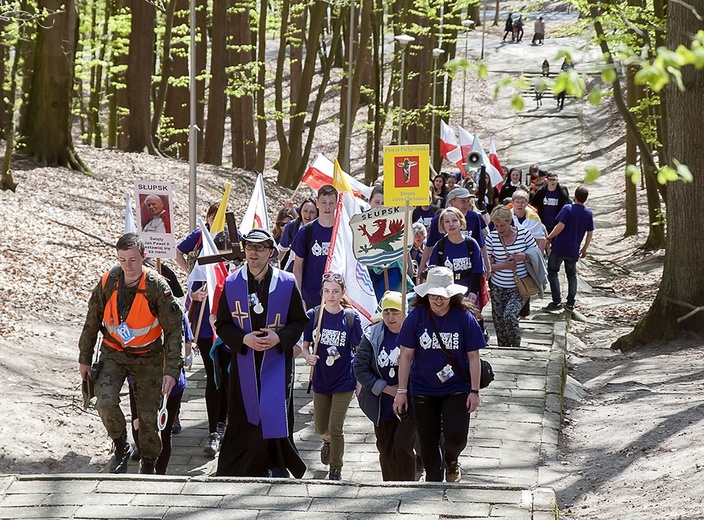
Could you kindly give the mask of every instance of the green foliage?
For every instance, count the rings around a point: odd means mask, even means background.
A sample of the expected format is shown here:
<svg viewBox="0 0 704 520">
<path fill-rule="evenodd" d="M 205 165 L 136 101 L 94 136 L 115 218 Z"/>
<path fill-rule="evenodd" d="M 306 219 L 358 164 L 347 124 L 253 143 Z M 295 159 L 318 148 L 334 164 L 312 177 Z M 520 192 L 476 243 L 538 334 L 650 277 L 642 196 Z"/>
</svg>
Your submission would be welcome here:
<svg viewBox="0 0 704 520">
<path fill-rule="evenodd" d="M 584 181 L 585 183 L 589 183 L 593 182 L 600 177 L 601 173 L 601 172 L 598 168 L 594 167 L 589 167 L 585 168 L 585 176 Z"/>
<path fill-rule="evenodd" d="M 626 176 L 628 176 L 633 184 L 636 185 L 640 182 L 641 178 L 641 172 L 639 168 L 635 165 L 629 164 L 626 168 Z"/>
</svg>

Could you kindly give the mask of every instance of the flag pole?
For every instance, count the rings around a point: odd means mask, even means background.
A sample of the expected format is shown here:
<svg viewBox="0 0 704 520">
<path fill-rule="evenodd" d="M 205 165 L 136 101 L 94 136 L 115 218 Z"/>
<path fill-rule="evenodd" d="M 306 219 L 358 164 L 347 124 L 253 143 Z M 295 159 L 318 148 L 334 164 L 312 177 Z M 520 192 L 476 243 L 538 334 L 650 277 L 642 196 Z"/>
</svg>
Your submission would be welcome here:
<svg viewBox="0 0 704 520">
<path fill-rule="evenodd" d="M 402 310 L 404 317 L 406 314 L 406 295 L 407 291 L 406 274 L 408 267 L 408 231 L 409 209 L 409 201 L 407 197 L 405 202 L 404 217 L 403 251 L 402 278 Z"/>
<path fill-rule="evenodd" d="M 315 336 L 313 339 L 313 355 L 317 355 L 319 342 L 320 342 L 320 337 L 324 307 L 324 303 L 321 302 Z M 312 386 L 313 377 L 315 365 L 310 366 L 309 381 L 307 390 L 307 394 L 310 394 Z"/>
</svg>

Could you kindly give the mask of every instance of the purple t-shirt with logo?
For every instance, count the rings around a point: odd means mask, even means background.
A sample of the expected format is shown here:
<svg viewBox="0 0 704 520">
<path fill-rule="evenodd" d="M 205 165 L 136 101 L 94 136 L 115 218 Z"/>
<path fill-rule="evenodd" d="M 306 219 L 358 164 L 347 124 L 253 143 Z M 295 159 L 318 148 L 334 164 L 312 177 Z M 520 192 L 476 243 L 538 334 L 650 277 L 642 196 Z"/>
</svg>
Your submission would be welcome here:
<svg viewBox="0 0 704 520">
<path fill-rule="evenodd" d="M 472 388 L 461 374 L 455 373 L 444 382 L 436 375 L 451 363 L 440 346 L 428 316 L 429 310 L 427 306 L 422 305 L 413 309 L 406 319 L 399 334 L 398 344 L 415 350 L 410 376 L 409 392 L 413 395 L 426 395 L 431 396 L 448 395 L 455 392 L 468 392 Z M 469 362 L 467 352 L 478 350 L 486 346 L 482 330 L 471 313 L 453 305 L 444 316 L 433 316 L 446 348 L 460 367 L 468 373 Z"/>
<path fill-rule="evenodd" d="M 445 242 L 443 254 L 443 261 L 440 262 L 438 250 L 438 243 L 434 246 L 429 259 L 429 265 L 442 265 L 449 268 L 455 275 L 455 283 L 471 288 L 471 274 L 479 273 L 480 274 L 484 272 L 484 267 L 480 247 L 474 239 L 470 239 L 472 242 L 472 253 L 468 256 L 468 245 L 464 242 L 456 244 L 445 238 Z M 456 278 L 459 274 L 460 278 Z"/>
<path fill-rule="evenodd" d="M 398 345 L 398 339 L 399 333 L 393 333 L 384 325 L 384 338 L 379 350 L 377 358 L 377 365 L 381 376 L 389 386 L 393 386 L 398 385 L 398 359 L 400 352 L 400 348 Z M 383 392 L 380 396 L 380 420 L 395 420 L 395 416 L 393 410 L 393 404 L 394 398 L 390 395 Z"/>
<path fill-rule="evenodd" d="M 332 234 L 332 227 L 328 228 L 321 226 L 317 219 L 312 223 L 313 229 L 310 244 L 307 244 L 306 235 L 306 226 L 301 227 L 294 238 L 291 248 L 298 257 L 304 259 L 301 293 L 308 309 L 321 304 L 322 274 L 323 276 Z"/>
<path fill-rule="evenodd" d="M 468 211 L 465 216 L 467 226 L 466 230 L 461 231 L 463 234 L 472 238 L 479 244 L 480 248 L 484 246 L 485 242 L 484 235 L 482 231 L 486 226 L 486 223 L 480 214 L 479 214 L 474 211 Z M 439 230 L 439 223 L 440 213 L 433 218 L 426 242 L 426 245 L 431 247 L 434 246 L 443 235 Z"/>
<path fill-rule="evenodd" d="M 356 386 L 356 380 L 354 374 L 354 359 L 353 348 L 357 347 L 362 337 L 362 330 L 360 318 L 355 311 L 355 318 L 351 331 L 348 327 L 344 309 L 334 315 L 324 310 L 320 332 L 321 338 L 316 353 L 319 357 L 314 370 L 312 386 L 315 393 L 329 395 L 354 390 Z M 318 324 L 314 319 L 315 310 L 311 309 L 307 313 L 309 320 L 303 334 L 303 340 L 313 344 L 313 336 Z M 329 364 L 328 358 L 335 360 Z"/>
<path fill-rule="evenodd" d="M 434 217 L 440 208 L 434 205 L 430 205 L 427 210 L 422 208 L 424 207 L 419 206 L 414 209 L 412 215 L 412 222 L 420 222 L 427 228 L 429 227 Z"/>
<path fill-rule="evenodd" d="M 580 247 L 583 239 L 586 233 L 594 230 L 594 222 L 592 212 L 584 206 L 579 204 L 566 204 L 557 216 L 556 222 L 562 222 L 565 227 L 552 241 L 552 254 L 565 258 L 579 258 L 580 254 Z"/>
<path fill-rule="evenodd" d="M 559 198 L 559 190 L 557 189 L 553 191 L 546 190 L 542 210 L 540 217 L 542 222 L 549 231 L 553 229 L 555 225 L 558 212 Z"/>
</svg>

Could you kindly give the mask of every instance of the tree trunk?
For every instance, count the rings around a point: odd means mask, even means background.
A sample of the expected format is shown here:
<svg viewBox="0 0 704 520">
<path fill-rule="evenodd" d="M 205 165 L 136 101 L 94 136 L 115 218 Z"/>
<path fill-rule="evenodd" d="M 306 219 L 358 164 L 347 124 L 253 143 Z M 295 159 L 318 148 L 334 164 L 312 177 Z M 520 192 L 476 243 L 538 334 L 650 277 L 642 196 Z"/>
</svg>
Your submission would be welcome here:
<svg viewBox="0 0 704 520">
<path fill-rule="evenodd" d="M 495 5 L 495 10 L 493 22 L 493 26 L 498 26 L 499 24 L 499 1 L 501 0 L 496 0 Z"/>
<path fill-rule="evenodd" d="M 257 157 L 255 166 L 255 170 L 260 172 L 264 171 L 266 154 L 267 130 L 267 126 L 265 108 L 266 93 L 265 89 L 266 83 L 266 27 L 268 0 L 260 0 L 260 12 L 257 37 L 258 41 L 258 52 L 257 56 L 258 64 L 257 80 L 258 88 L 256 94 L 257 132 Z"/>
<path fill-rule="evenodd" d="M 104 8 L 104 15 L 102 31 L 100 39 L 96 41 L 97 63 L 92 67 L 91 74 L 91 89 L 89 99 L 89 123 L 90 133 L 88 142 L 99 148 L 102 147 L 102 131 L 100 119 L 100 108 L 105 92 L 103 88 L 103 79 L 104 69 L 103 64 L 105 61 L 108 44 L 108 28 L 111 15 L 111 2 L 106 2 Z"/>
<path fill-rule="evenodd" d="M 154 68 L 154 50 L 155 40 L 154 31 L 156 16 L 156 9 L 152 3 L 141 0 L 130 0 L 131 15 L 131 27 L 128 60 L 128 65 L 126 73 L 126 90 L 129 114 L 125 119 L 124 128 L 127 140 L 126 152 L 142 152 L 147 151 L 151 154 L 155 153 L 151 135 L 151 79 Z"/>
<path fill-rule="evenodd" d="M 169 0 L 166 10 L 164 24 L 165 29 L 160 62 L 161 68 L 161 73 L 159 83 L 156 90 L 151 126 L 151 131 L 153 139 L 158 143 L 159 141 L 158 135 L 161 118 L 163 114 L 166 97 L 169 86 L 169 82 L 172 72 L 173 61 L 171 57 L 171 51 L 172 33 L 177 0 Z"/>
<path fill-rule="evenodd" d="M 227 40 L 229 32 L 228 15 L 228 10 L 231 5 L 231 0 L 214 1 L 212 14 L 211 57 L 211 67 L 208 100 L 208 115 L 204 138 L 204 163 L 220 166 L 222 162 L 227 100 L 226 92 L 227 82 L 226 74 L 227 52 Z"/>
<path fill-rule="evenodd" d="M 33 78 L 29 96 L 26 132 L 23 139 L 26 146 L 26 152 L 37 160 L 40 164 L 50 166 L 62 166 L 85 172 L 90 172 L 75 152 L 71 135 L 70 122 L 71 95 L 74 75 L 74 62 L 78 36 L 78 13 L 74 0 L 39 0 L 38 5 L 40 10 L 47 9 L 50 14 L 39 25 L 37 36 Z"/>
<path fill-rule="evenodd" d="M 172 65 L 171 76 L 166 94 L 166 98 L 164 114 L 167 119 L 166 124 L 160 124 L 160 133 L 163 137 L 160 146 L 160 151 L 170 156 L 184 159 L 188 157 L 188 129 L 190 121 L 189 107 L 190 103 L 189 86 L 189 65 L 188 60 L 190 39 L 188 35 L 173 41 L 171 47 L 171 61 Z M 174 18 L 174 26 L 190 26 L 189 7 L 189 0 L 177 0 Z"/>
<path fill-rule="evenodd" d="M 230 113 L 232 141 L 232 166 L 250 170 L 255 169 L 257 154 L 254 130 L 254 102 L 251 92 L 254 81 L 250 65 L 253 60 L 252 39 L 250 24 L 250 13 L 251 5 L 248 0 L 234 0 L 235 8 L 231 15 L 230 25 L 232 29 L 230 57 L 230 63 L 234 84 L 230 86 L 237 94 L 230 96 Z"/>
<path fill-rule="evenodd" d="M 299 88 L 301 79 L 303 63 L 303 48 L 305 35 L 306 21 L 306 9 L 307 3 L 300 0 L 290 0 L 290 19 L 288 27 L 288 37 L 290 69 L 289 85 L 290 91 L 289 95 L 290 105 L 289 114 L 294 117 L 297 109 L 296 104 L 299 98 Z"/>
<path fill-rule="evenodd" d="M 626 225 L 625 236 L 630 236 L 637 235 L 638 231 L 638 211 L 636 186 L 629 175 L 626 175 L 625 186 L 625 197 Z M 631 129 L 626 127 L 626 165 L 636 165 L 637 157 L 637 146 Z M 634 107 L 636 103 L 636 89 L 634 79 L 636 71 L 634 67 L 628 67 L 627 72 L 627 104 L 629 108 Z"/>
<path fill-rule="evenodd" d="M 370 54 L 369 42 L 371 35 L 372 23 L 373 0 L 363 0 L 362 4 L 361 21 L 357 23 L 359 17 L 355 17 L 355 36 L 359 32 L 359 37 L 354 39 L 358 41 L 357 51 L 355 55 L 352 79 L 351 106 L 351 126 L 349 133 L 353 130 L 360 99 L 360 91 L 364 75 L 368 65 Z M 343 80 L 340 99 L 340 129 L 338 143 L 338 160 L 341 165 L 347 164 L 346 147 L 346 142 L 348 135 L 348 131 L 346 127 L 347 115 L 347 88 L 346 71 Z"/>
<path fill-rule="evenodd" d="M 662 280 L 656 297 L 649 310 L 632 332 L 616 341 L 611 348 L 627 351 L 649 342 L 672 339 L 684 329 L 704 333 L 704 320 L 700 312 L 678 323 L 677 319 L 693 309 L 704 305 L 704 245 L 701 239 L 701 231 L 704 226 L 704 212 L 694 210 L 699 207 L 704 196 L 704 156 L 701 152 L 701 138 L 699 133 L 691 130 L 700 126 L 700 111 L 692 108 L 704 106 L 704 70 L 696 70 L 690 64 L 681 69 L 685 91 L 680 91 L 671 83 L 665 89 L 667 104 L 668 157 L 688 166 L 693 175 L 692 183 L 676 182 L 671 183 L 668 190 L 667 245 Z M 701 27 L 701 22 L 697 20 L 692 11 L 704 12 L 704 0 L 694 0 L 688 4 L 672 3 L 668 5 L 667 47 L 674 51 L 680 44 L 689 47 L 692 43 L 690 35 L 695 34 Z"/>
</svg>

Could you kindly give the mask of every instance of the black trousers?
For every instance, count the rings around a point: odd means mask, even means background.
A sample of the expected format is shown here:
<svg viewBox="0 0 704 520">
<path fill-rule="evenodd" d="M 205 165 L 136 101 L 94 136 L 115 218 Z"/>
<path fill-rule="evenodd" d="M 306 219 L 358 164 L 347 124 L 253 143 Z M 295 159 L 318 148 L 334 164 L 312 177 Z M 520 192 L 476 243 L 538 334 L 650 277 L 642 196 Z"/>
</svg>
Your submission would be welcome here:
<svg viewBox="0 0 704 520">
<path fill-rule="evenodd" d="M 217 374 L 218 386 L 216 382 L 215 366 L 210 355 L 210 351 L 213 344 L 213 337 L 209 338 L 198 338 L 197 343 L 206 374 L 205 402 L 208 419 L 209 434 L 215 432 L 217 427 L 218 422 L 225 422 L 227 417 L 228 400 L 227 395 L 227 385 L 228 375 L 226 371 L 224 375 Z M 229 364 L 229 359 L 228 355 L 222 356 L 220 348 L 218 354 L 223 361 Z M 227 365 L 225 365 L 225 372 Z"/>
<path fill-rule="evenodd" d="M 416 466 L 414 448 L 416 437 L 416 426 L 412 415 L 406 414 L 401 422 L 396 419 L 382 421 L 374 428 L 377 439 L 376 445 L 379 451 L 379 458 L 383 481 L 415 481 Z"/>
<path fill-rule="evenodd" d="M 466 446 L 470 418 L 466 406 L 468 394 L 464 392 L 459 392 L 442 396 L 426 396 L 412 395 L 413 410 L 421 451 L 421 456 L 426 472 L 426 482 L 442 482 L 444 477 L 443 460 L 450 462 L 458 461 L 459 456 Z M 440 441 L 441 433 L 444 433 L 445 444 L 443 453 L 441 453 Z"/>
</svg>

